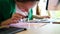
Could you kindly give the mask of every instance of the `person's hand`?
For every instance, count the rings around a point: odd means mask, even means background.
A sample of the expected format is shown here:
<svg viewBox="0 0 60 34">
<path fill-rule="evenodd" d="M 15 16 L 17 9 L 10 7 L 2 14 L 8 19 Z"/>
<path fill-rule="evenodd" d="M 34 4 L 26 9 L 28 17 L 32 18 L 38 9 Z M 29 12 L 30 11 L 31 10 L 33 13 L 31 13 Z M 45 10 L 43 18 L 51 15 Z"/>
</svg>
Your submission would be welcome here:
<svg viewBox="0 0 60 34">
<path fill-rule="evenodd" d="M 16 13 L 12 16 L 11 21 L 12 19 L 11 23 L 18 23 L 19 20 L 24 18 L 26 17 L 20 14 Z"/>
<path fill-rule="evenodd" d="M 33 15 L 33 18 L 43 19 L 44 18 L 50 18 L 50 16 L 45 16 Z"/>
<path fill-rule="evenodd" d="M 42 16 L 40 17 L 46 18 L 50 18 L 50 16 Z"/>
<path fill-rule="evenodd" d="M 20 14 L 16 13 L 13 15 L 11 15 L 13 16 L 9 19 L 2 22 L 1 25 L 2 26 L 4 27 L 9 25 L 10 24 L 14 24 L 19 22 L 17 21 L 26 17 Z"/>
</svg>

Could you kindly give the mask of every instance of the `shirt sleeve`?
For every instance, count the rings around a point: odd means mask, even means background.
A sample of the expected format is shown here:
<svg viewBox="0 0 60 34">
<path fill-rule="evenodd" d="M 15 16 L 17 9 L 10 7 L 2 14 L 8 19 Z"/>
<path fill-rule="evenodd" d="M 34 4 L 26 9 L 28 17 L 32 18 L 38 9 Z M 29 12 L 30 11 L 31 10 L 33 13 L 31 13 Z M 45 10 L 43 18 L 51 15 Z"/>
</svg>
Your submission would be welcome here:
<svg viewBox="0 0 60 34">
<path fill-rule="evenodd" d="M 0 0 L 0 25 L 2 21 L 2 1 Z"/>
<path fill-rule="evenodd" d="M 7 2 L 4 0 L 0 0 L 0 24 L 1 24 L 3 20 L 4 22 L 4 18 L 7 12 L 7 11 L 6 8 L 7 10 L 6 4 L 7 6 Z"/>
<path fill-rule="evenodd" d="M 0 25 L 3 19 L 1 12 L 0 15 Z"/>
<path fill-rule="evenodd" d="M 4 21 L 10 18 L 11 18 L 12 14 L 16 11 L 14 11 L 15 7 L 15 2 L 12 0 L 0 0 L 0 24 L 3 20 Z"/>
</svg>

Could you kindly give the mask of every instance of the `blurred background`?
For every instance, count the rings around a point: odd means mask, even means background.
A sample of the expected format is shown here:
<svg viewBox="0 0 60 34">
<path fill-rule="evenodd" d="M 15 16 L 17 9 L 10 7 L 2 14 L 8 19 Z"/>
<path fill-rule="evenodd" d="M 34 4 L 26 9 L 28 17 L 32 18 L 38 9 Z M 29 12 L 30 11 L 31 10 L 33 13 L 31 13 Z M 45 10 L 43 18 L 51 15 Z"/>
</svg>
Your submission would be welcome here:
<svg viewBox="0 0 60 34">
<path fill-rule="evenodd" d="M 60 0 L 40 0 L 38 4 L 37 4 L 32 8 L 33 10 L 33 14 L 35 18 L 42 18 L 40 17 L 44 18 L 47 18 L 52 19 L 57 22 L 59 22 L 60 20 Z M 37 15 L 38 15 L 38 16 L 37 17 Z"/>
</svg>

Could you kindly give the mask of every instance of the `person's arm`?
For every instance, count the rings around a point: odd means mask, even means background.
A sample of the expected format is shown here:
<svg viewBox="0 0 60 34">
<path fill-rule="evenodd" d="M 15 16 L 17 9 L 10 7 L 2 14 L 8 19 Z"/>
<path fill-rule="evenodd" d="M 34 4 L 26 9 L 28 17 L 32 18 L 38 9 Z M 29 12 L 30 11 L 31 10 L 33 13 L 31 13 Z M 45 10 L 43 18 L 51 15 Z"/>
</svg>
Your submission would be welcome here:
<svg viewBox="0 0 60 34">
<path fill-rule="evenodd" d="M 10 1 L 9 0 L 0 0 L 0 26 L 5 26 L 5 25 L 8 25 L 10 23 L 11 19 L 10 20 L 8 15 L 9 15 L 9 11 L 10 9 L 9 8 L 10 8 L 10 3 L 9 3 L 11 0 Z M 9 3 L 9 4 L 8 4 Z M 12 3 L 11 3 L 12 4 Z M 8 10 L 9 9 L 9 10 Z M 6 16 L 6 17 L 5 17 Z"/>
<path fill-rule="evenodd" d="M 9 24 L 10 19 L 9 19 L 5 21 L 3 21 L 3 16 L 1 12 L 0 13 L 0 28 L 8 27 L 5 25 Z"/>
<path fill-rule="evenodd" d="M 9 25 L 11 20 L 9 19 L 7 20 L 6 20 L 0 23 L 0 28 L 7 28 L 8 27 L 8 23 Z"/>
<path fill-rule="evenodd" d="M 9 23 L 10 24 L 20 23 L 17 21 L 26 17 L 20 14 L 16 13 L 17 14 L 14 14 L 11 18 L 1 22 L 1 27 L 0 28 L 8 27 Z"/>
</svg>

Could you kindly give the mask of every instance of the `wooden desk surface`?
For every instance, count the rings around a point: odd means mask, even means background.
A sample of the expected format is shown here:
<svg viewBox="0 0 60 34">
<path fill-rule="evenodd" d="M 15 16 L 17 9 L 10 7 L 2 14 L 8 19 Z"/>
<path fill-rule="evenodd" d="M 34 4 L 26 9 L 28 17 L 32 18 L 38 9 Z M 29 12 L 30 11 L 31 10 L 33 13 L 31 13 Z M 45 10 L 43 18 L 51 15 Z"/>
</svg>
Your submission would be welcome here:
<svg viewBox="0 0 60 34">
<path fill-rule="evenodd" d="M 45 24 L 47 25 L 40 27 L 40 25 L 39 27 L 37 23 L 36 27 L 38 28 L 31 28 L 26 30 L 28 31 L 25 31 L 17 33 L 15 34 L 60 34 L 60 24 Z"/>
<path fill-rule="evenodd" d="M 36 34 L 40 32 L 39 28 L 37 31 L 37 28 L 41 27 L 47 24 L 48 23 L 29 23 L 30 25 L 29 29 L 28 27 L 27 30 L 22 32 L 16 33 L 17 34 Z"/>
<path fill-rule="evenodd" d="M 39 34 L 40 32 L 41 31 L 31 29 L 27 29 L 29 30 L 17 33 L 18 34 Z"/>
</svg>

